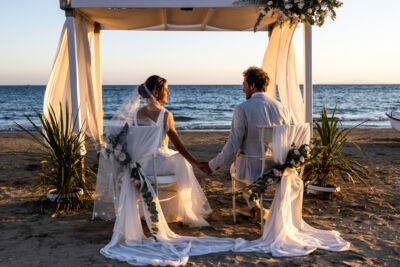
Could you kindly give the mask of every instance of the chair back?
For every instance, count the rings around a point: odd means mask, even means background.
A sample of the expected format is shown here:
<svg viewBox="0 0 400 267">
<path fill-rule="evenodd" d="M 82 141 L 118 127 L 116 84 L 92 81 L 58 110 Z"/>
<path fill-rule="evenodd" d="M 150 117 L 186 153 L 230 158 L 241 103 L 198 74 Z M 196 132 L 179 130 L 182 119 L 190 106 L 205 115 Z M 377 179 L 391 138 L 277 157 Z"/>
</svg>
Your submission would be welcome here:
<svg viewBox="0 0 400 267">
<path fill-rule="evenodd" d="M 272 151 L 272 147 L 269 145 L 272 143 L 273 139 L 273 127 L 275 126 L 257 125 L 257 127 L 259 135 L 259 140 L 261 147 L 261 154 L 262 166 L 261 170 L 260 177 L 264 174 L 265 168 L 266 153 L 270 148 Z"/>
<path fill-rule="evenodd" d="M 310 123 L 300 123 L 302 124 L 290 125 L 278 125 L 274 126 L 264 125 L 256 125 L 259 132 L 259 140 L 261 144 L 261 149 L 262 155 L 264 159 L 262 164 L 261 177 L 264 173 L 265 169 L 265 154 L 268 149 L 272 151 L 274 162 L 283 164 L 286 158 L 288 152 L 291 148 L 291 144 L 293 143 L 297 146 L 307 143 L 308 144 L 310 140 Z"/>
<path fill-rule="evenodd" d="M 129 126 L 128 132 L 126 138 L 127 151 L 131 157 L 132 161 L 139 161 L 146 158 L 151 158 L 152 155 L 156 153 L 160 136 L 161 130 L 160 126 Z M 105 134 L 117 135 L 122 130 L 121 126 L 110 125 L 110 126 L 105 127 Z"/>
</svg>

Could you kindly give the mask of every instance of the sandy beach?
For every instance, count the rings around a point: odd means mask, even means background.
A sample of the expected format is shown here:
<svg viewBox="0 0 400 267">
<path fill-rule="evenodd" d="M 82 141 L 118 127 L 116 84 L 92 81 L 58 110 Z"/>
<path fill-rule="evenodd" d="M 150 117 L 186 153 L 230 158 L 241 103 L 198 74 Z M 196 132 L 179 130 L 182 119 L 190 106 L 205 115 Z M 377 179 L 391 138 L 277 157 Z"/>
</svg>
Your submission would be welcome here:
<svg viewBox="0 0 400 267">
<path fill-rule="evenodd" d="M 188 266 L 228 266 L 235 265 L 246 266 L 261 265 L 282 266 L 400 266 L 400 134 L 390 129 L 359 129 L 354 131 L 349 140 L 358 143 L 374 162 L 371 186 L 358 185 L 349 189 L 342 185 L 342 194 L 333 200 L 322 200 L 305 195 L 303 213 L 304 220 L 316 228 L 338 230 L 344 238 L 352 243 L 351 250 L 339 253 L 319 250 L 307 256 L 287 258 L 273 258 L 270 254 L 254 253 L 219 253 L 189 258 Z M 35 169 L 42 154 L 37 146 L 25 133 L 0 133 L 0 266 L 128 266 L 128 264 L 107 259 L 98 252 L 111 239 L 113 222 L 91 220 L 91 208 L 52 218 L 49 206 L 43 193 L 32 187 L 37 176 Z M 209 177 L 196 170 L 196 174 L 214 212 L 209 216 L 210 227 L 199 229 L 191 229 L 178 223 L 170 225 L 173 231 L 181 235 L 233 237 L 241 237 L 249 240 L 259 238 L 260 228 L 258 224 L 250 223 L 247 218 L 239 216 L 236 224 L 232 223 L 231 208 L 231 199 L 224 194 L 230 191 L 231 182 L 227 167 Z M 228 136 L 228 132 L 182 132 L 181 136 L 188 149 L 201 161 L 209 160 L 219 152 Z M 347 143 L 344 149 L 344 154 L 361 156 L 351 143 Z M 95 151 L 90 151 L 88 156 L 95 158 Z M 270 192 L 271 199 L 274 194 Z"/>
</svg>

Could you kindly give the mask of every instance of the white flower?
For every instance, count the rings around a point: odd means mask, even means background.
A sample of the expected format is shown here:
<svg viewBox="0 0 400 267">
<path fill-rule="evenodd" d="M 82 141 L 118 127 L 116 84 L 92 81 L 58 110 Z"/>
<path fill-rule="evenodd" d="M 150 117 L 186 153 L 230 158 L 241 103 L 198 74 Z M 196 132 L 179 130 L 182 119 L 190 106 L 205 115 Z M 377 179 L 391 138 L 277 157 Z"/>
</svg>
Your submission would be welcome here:
<svg viewBox="0 0 400 267">
<path fill-rule="evenodd" d="M 305 19 L 305 15 L 303 14 L 299 17 L 303 20 Z"/>
<path fill-rule="evenodd" d="M 120 153 L 118 157 L 118 160 L 122 162 L 122 161 L 126 160 L 126 156 L 125 153 Z"/>
<path fill-rule="evenodd" d="M 269 6 L 271 6 L 273 3 L 273 1 L 270 1 L 266 4 Z"/>
<path fill-rule="evenodd" d="M 305 162 L 305 159 L 302 155 L 299 160 L 302 164 L 303 163 Z"/>
<path fill-rule="evenodd" d="M 272 183 L 273 181 L 272 177 L 271 179 L 270 177 L 267 181 L 268 183 Z"/>
<path fill-rule="evenodd" d="M 266 15 L 266 11 L 263 9 L 260 11 L 262 15 Z"/>
<path fill-rule="evenodd" d="M 136 179 L 134 179 L 133 184 L 138 187 L 139 186 L 141 185 L 141 181 Z"/>
<path fill-rule="evenodd" d="M 282 176 L 282 175 L 281 171 L 278 170 L 274 168 L 273 171 L 274 175 L 278 177 Z"/>
<path fill-rule="evenodd" d="M 294 152 L 295 155 L 300 155 L 300 151 L 297 149 L 295 149 Z"/>
<path fill-rule="evenodd" d="M 305 146 L 305 150 L 309 152 L 311 150 L 309 146 Z"/>
<path fill-rule="evenodd" d="M 314 11 L 310 8 L 308 8 L 307 12 L 310 14 Z"/>
<path fill-rule="evenodd" d="M 116 150 L 120 150 L 121 152 L 122 148 L 122 145 L 121 144 L 117 144 L 116 148 L 114 149 Z"/>
<path fill-rule="evenodd" d="M 298 0 L 294 0 L 294 3 L 298 3 L 300 1 Z"/>
<path fill-rule="evenodd" d="M 285 9 L 289 9 L 293 6 L 291 4 L 287 4 L 286 6 L 285 4 Z"/>
<path fill-rule="evenodd" d="M 300 2 L 299 4 L 298 2 L 298 8 L 301 9 L 304 7 L 304 3 Z"/>
</svg>

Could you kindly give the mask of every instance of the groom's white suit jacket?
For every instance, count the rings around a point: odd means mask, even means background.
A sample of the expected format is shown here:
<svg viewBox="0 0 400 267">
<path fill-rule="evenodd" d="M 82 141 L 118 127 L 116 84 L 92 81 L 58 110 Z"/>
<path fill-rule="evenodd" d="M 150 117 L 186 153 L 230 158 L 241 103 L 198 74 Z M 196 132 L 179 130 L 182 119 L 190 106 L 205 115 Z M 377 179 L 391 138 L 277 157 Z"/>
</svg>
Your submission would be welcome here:
<svg viewBox="0 0 400 267">
<path fill-rule="evenodd" d="M 258 134 L 257 125 L 279 125 L 291 123 L 291 118 L 288 111 L 284 105 L 270 97 L 265 93 L 258 92 L 253 94 L 251 98 L 235 107 L 232 122 L 231 131 L 227 142 L 220 153 L 213 159 L 209 163 L 210 168 L 215 171 L 221 167 L 230 164 L 234 159 L 236 155 L 235 164 L 236 174 L 238 179 L 243 180 L 248 183 L 256 180 L 260 177 L 261 165 L 261 160 L 256 157 L 244 157 L 243 154 L 251 156 L 261 156 L 261 147 Z"/>
</svg>

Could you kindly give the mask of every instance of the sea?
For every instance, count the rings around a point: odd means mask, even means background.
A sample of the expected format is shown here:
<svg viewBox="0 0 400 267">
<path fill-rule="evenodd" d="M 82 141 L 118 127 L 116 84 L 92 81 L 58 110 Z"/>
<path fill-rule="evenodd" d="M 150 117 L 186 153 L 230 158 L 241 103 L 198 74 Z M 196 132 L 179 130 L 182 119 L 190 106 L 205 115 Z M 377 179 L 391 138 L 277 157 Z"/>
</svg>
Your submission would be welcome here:
<svg viewBox="0 0 400 267">
<path fill-rule="evenodd" d="M 363 123 L 358 127 L 367 128 L 390 128 L 390 123 L 385 113 L 391 111 L 400 111 L 400 84 L 353 84 L 333 85 L 326 84 L 313 86 L 313 117 L 318 120 L 324 102 L 329 115 L 336 106 L 335 116 L 341 123 L 342 127 L 351 127 Z M 195 131 L 221 131 L 230 129 L 231 119 L 234 107 L 245 100 L 241 85 L 169 85 L 170 95 L 165 106 L 174 115 L 176 128 L 182 131 L 186 130 Z M 32 118 L 35 123 L 39 122 L 33 110 L 42 111 L 45 86 L 29 85 L 18 86 L 10 85 L 0 86 L 0 132 L 14 132 L 19 130 L 16 126 L 16 122 L 28 129 L 33 130 L 33 128 L 23 114 Z M 137 85 L 103 85 L 104 126 L 108 124 L 113 114 L 124 100 Z"/>
</svg>

